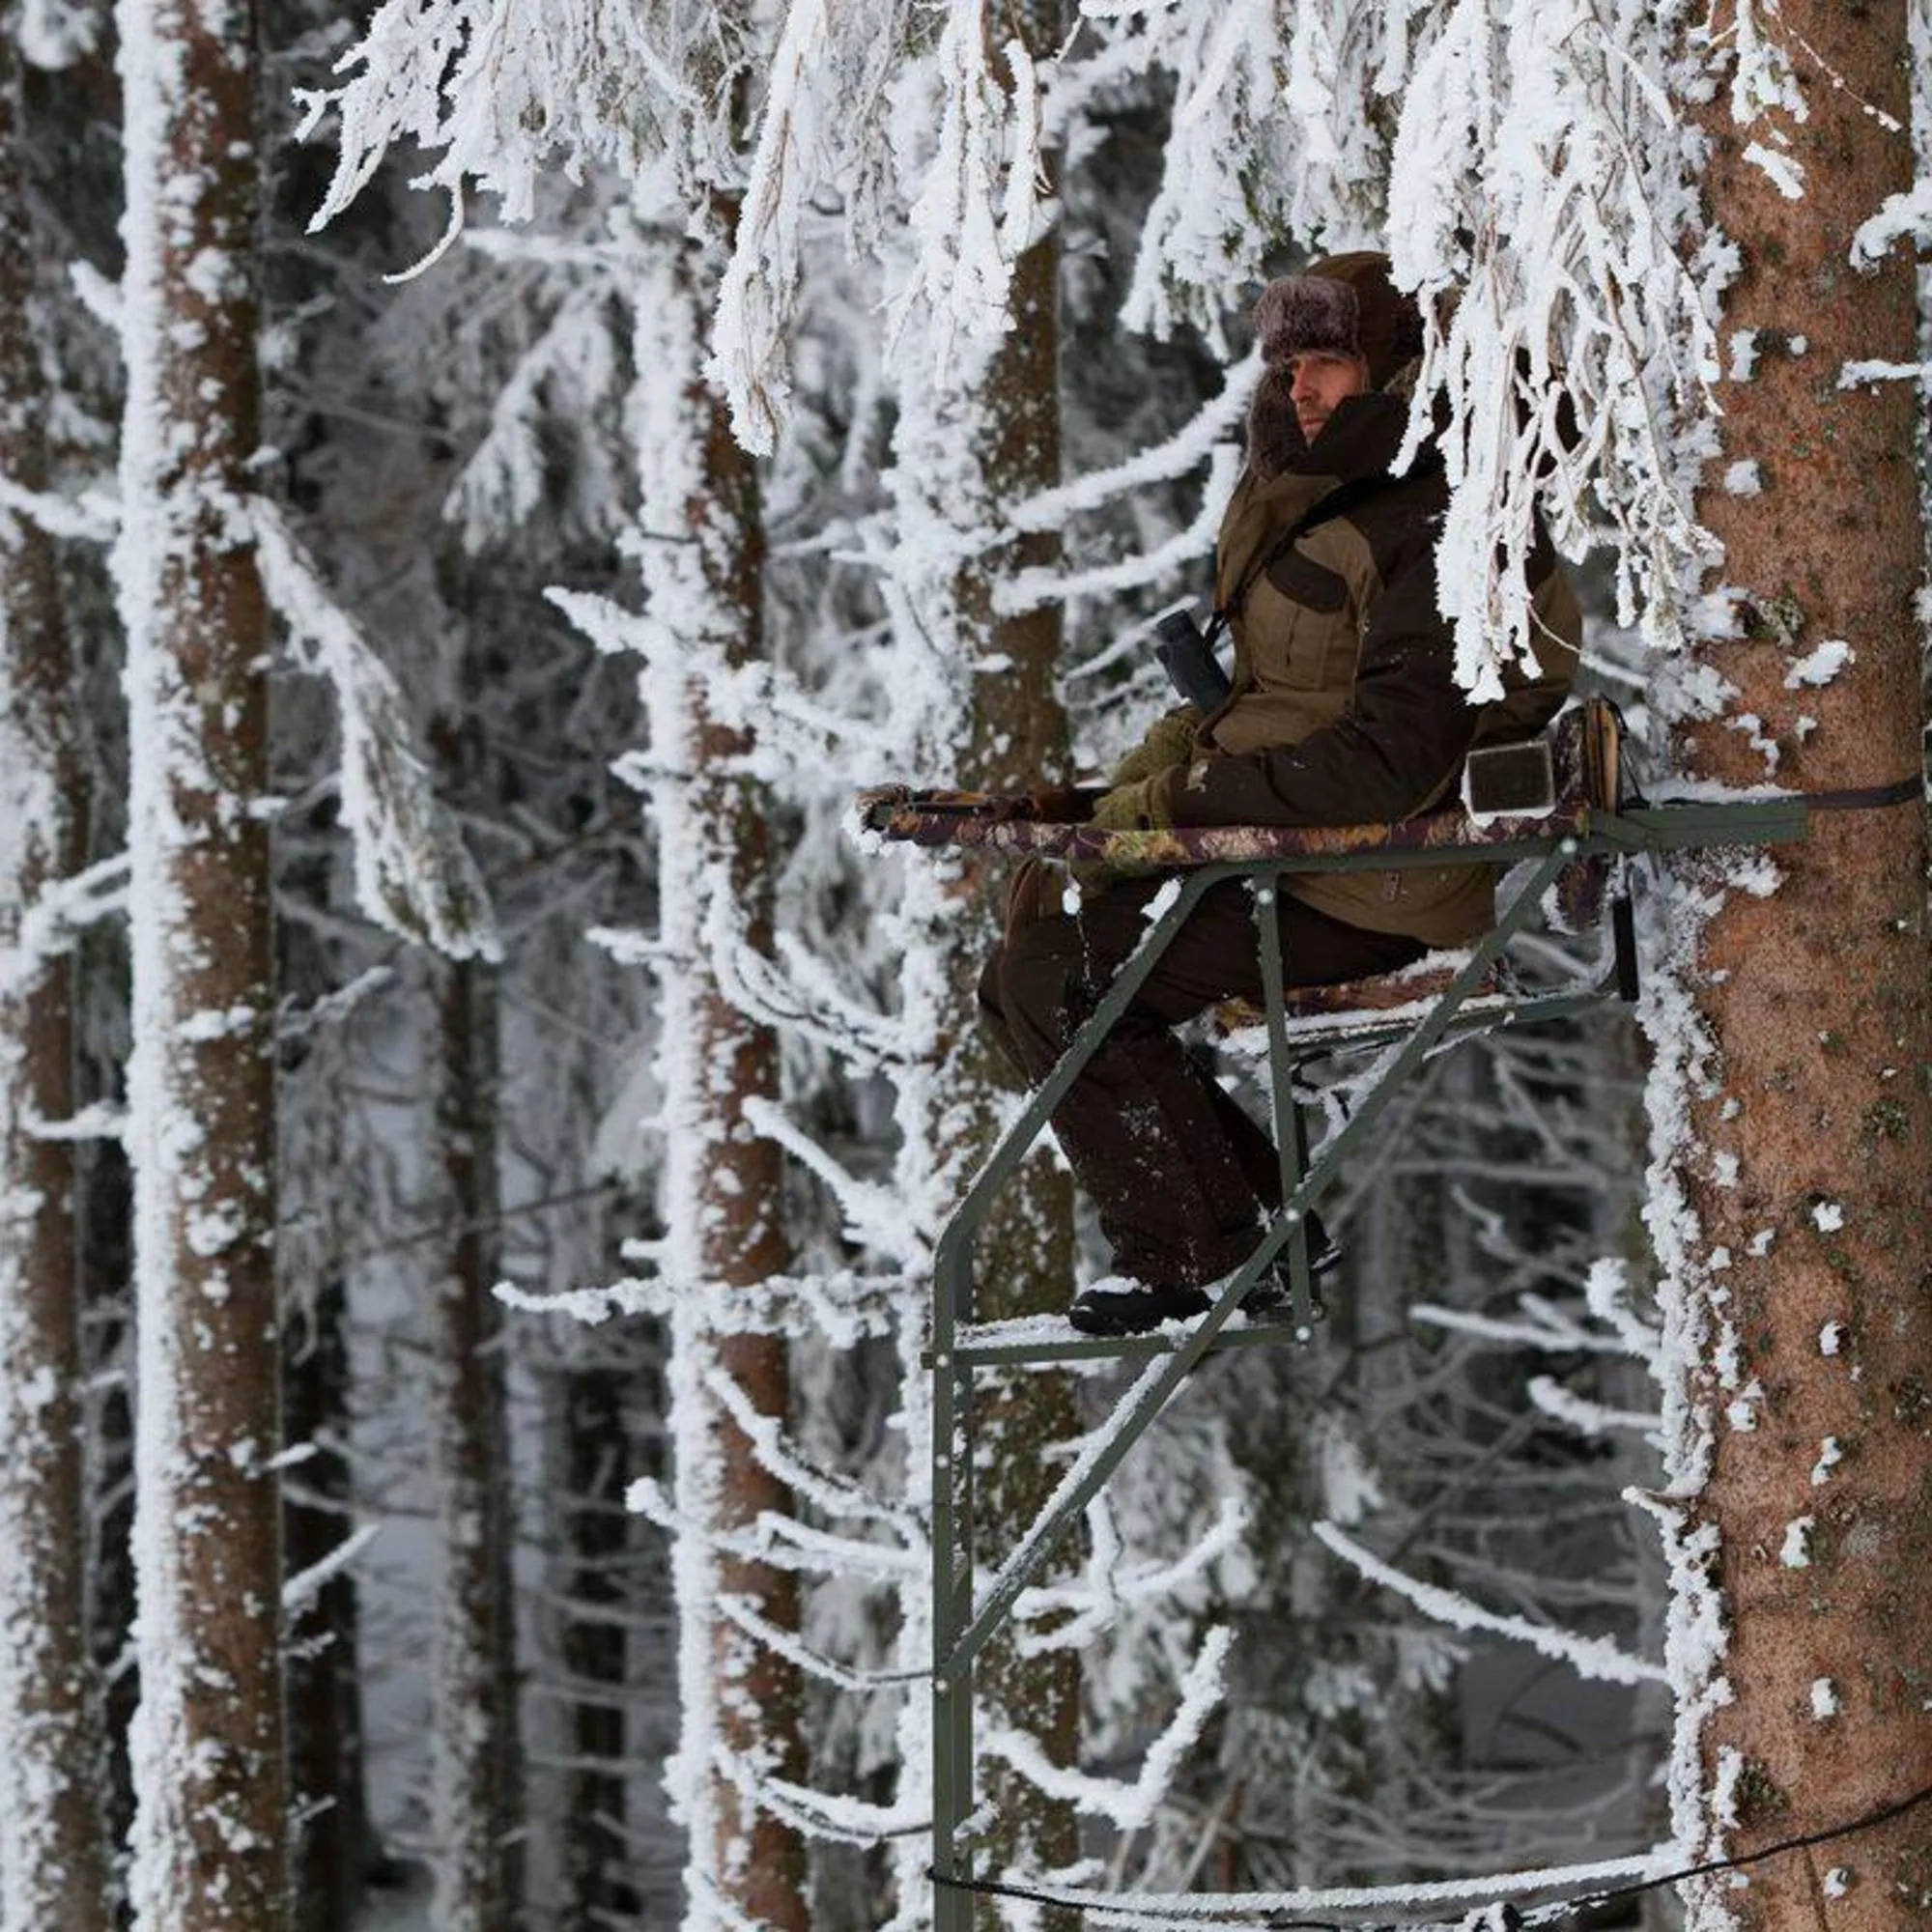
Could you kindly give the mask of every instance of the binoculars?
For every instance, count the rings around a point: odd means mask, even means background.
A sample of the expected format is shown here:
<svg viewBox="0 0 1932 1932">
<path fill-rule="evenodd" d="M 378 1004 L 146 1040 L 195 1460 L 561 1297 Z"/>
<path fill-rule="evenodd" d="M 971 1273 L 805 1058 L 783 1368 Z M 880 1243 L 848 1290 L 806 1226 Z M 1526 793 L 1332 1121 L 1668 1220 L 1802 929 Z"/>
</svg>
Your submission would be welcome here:
<svg viewBox="0 0 1932 1932">
<path fill-rule="evenodd" d="M 1209 643 L 1189 612 L 1176 610 L 1157 621 L 1155 654 L 1177 692 L 1205 718 L 1219 708 L 1232 691 L 1231 681 L 1216 658 Z"/>
</svg>

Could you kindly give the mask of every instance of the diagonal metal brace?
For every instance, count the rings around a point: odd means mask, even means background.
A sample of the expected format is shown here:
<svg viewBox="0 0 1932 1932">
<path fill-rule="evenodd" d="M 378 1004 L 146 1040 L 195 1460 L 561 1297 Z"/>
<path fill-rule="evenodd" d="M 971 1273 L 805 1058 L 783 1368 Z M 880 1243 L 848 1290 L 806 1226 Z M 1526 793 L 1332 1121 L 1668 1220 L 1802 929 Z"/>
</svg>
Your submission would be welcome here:
<svg viewBox="0 0 1932 1932">
<path fill-rule="evenodd" d="M 1247 1262 L 1223 1284 L 1209 1308 L 1172 1354 L 1142 1374 L 1106 1434 L 1076 1463 L 983 1593 L 969 1623 L 944 1660 L 946 1672 L 956 1672 L 980 1653 L 1017 1597 L 1181 1382 L 1200 1361 L 1248 1292 L 1288 1242 L 1317 1194 L 1394 1098 L 1409 1072 L 1441 1039 L 1461 1005 L 1475 990 L 1511 939 L 1528 923 L 1544 892 L 1577 854 L 1576 842 L 1566 838 L 1547 852 L 1527 882 L 1423 1019 L 1383 1067 L 1346 1126 L 1324 1146 Z M 1133 982 L 1136 987 L 1152 964 L 1151 957 Z M 1084 1029 L 1067 1058 L 1077 1053 L 1088 1029 Z M 1267 866 L 1269 876 L 1286 867 Z"/>
</svg>

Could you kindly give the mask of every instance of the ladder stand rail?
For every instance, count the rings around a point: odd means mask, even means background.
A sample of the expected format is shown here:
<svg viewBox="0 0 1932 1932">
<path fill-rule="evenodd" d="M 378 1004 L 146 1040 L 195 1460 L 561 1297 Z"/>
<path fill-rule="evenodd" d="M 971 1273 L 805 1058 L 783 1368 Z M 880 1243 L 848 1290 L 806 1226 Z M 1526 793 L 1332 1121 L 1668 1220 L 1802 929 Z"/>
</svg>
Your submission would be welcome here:
<svg viewBox="0 0 1932 1932">
<path fill-rule="evenodd" d="M 1747 846 L 1802 840 L 1809 830 L 1804 799 L 1785 797 L 1616 810 L 1590 803 L 1547 815 L 1540 835 L 1470 826 L 1460 843 L 1428 834 L 1394 844 L 1404 828 L 1351 828 L 1264 849 L 1160 860 L 1185 873 L 1055 1067 L 1014 1117 L 974 1178 L 936 1244 L 930 1364 L 935 1373 L 931 1442 L 933 1843 L 936 1932 L 970 1932 L 974 1922 L 973 1860 L 975 1663 L 1025 1588 L 1208 1351 L 1304 1338 L 1315 1315 L 1304 1218 L 1317 1196 L 1374 1126 L 1416 1067 L 1469 1017 L 1463 1010 L 1565 869 L 1578 861 L 1719 845 Z M 1213 1292 L 1208 1309 L 1186 1329 L 1132 1338 L 977 1338 L 971 1331 L 974 1247 L 995 1196 L 1020 1167 L 1048 1120 L 1207 892 L 1230 878 L 1247 878 L 1255 889 L 1272 1106 L 1284 1199 L 1246 1262 Z M 1384 1048 L 1386 1056 L 1348 1118 L 1309 1158 L 1292 1088 L 1295 1065 L 1328 1047 L 1291 1037 L 1275 899 L 1289 872 L 1442 866 L 1458 848 L 1473 863 L 1529 866 L 1496 922 L 1428 1008 L 1350 1034 L 1347 1046 Z M 987 1366 L 1082 1362 L 1102 1357 L 1144 1364 L 1105 1430 L 1094 1436 L 1037 1519 L 983 1586 L 976 1575 L 972 1436 L 975 1373 Z M 1614 995 L 1632 998 L 1626 914 L 1613 913 L 1623 926 L 1608 985 L 1514 997 L 1472 1023 L 1569 1016 Z M 1146 857 L 1135 834 L 1094 843 L 1090 828 L 1022 828 L 1063 837 L 997 838 L 1014 828 L 981 822 L 965 843 L 1085 856 Z M 1248 1290 L 1286 1254 L 1293 1321 L 1224 1331 Z M 896 836 L 946 843 L 927 822 Z M 911 794 L 871 794 L 900 811 Z"/>
<path fill-rule="evenodd" d="M 1075 1465 L 1020 1545 L 982 1594 L 975 1612 L 949 1654 L 934 1649 L 951 1673 L 977 1655 L 1032 1577 L 1123 1459 L 1150 1422 L 1202 1358 L 1250 1290 L 1301 1228 L 1308 1206 L 1398 1094 L 1410 1068 L 1434 1049 L 1463 1003 L 1535 911 L 1543 891 L 1575 856 L 1570 839 L 1556 842 L 1493 928 L 1475 949 L 1449 987 L 1398 1049 L 1350 1117 L 1301 1176 L 1285 1167 L 1283 1207 L 1245 1263 L 1216 1290 L 1209 1308 L 1177 1344 L 1158 1372 L 1136 1385 L 1097 1451 Z M 1272 917 L 1262 919 L 1264 949 L 1272 936 L 1277 970 L 1265 982 L 1271 1031 L 1286 1028 L 1279 976 L 1279 939 Z M 1277 1068 L 1277 1105 L 1293 1108 L 1285 1070 Z M 1066 1057 L 1071 1060 L 1099 1016 L 1097 1012 Z M 1285 868 L 1284 862 L 1270 862 L 1262 868 L 1266 875 Z M 1118 1352 L 1104 1340 L 1094 1352 Z"/>
<path fill-rule="evenodd" d="M 1578 850 L 1576 838 L 1520 841 L 1523 855 L 1542 854 L 1531 881 L 1398 1052 L 1400 1066 L 1379 1080 L 1367 1104 L 1311 1166 L 1300 1158 L 1297 1122 L 1280 1218 L 1194 1329 L 1157 1364 L 1151 1361 L 1111 1432 L 1072 1470 L 983 1596 L 976 1590 L 970 1431 L 974 1369 L 1002 1355 L 961 1349 L 957 1328 L 971 1310 L 971 1248 L 996 1192 L 1015 1172 L 1045 1122 L 1208 890 L 1229 877 L 1259 876 L 1266 882 L 1257 894 L 1271 1043 L 1278 1051 L 1287 1041 L 1279 937 L 1271 898 L 1292 860 L 1220 864 L 1198 868 L 1156 919 L 1056 1068 L 1009 1125 L 942 1235 L 935 1259 L 932 1463 L 934 1871 L 971 1883 L 971 1852 L 966 1840 L 974 1792 L 975 1661 L 1027 1584 L 1219 1335 L 1245 1293 L 1293 1235 L 1301 1237 L 1295 1287 L 1298 1312 L 1307 1306 L 1307 1259 L 1301 1217 L 1335 1167 L 1393 1097 L 1408 1065 L 1432 1049 L 1513 935 L 1526 923 L 1546 886 Z M 972 1892 L 943 1885 L 934 1905 L 939 1932 L 970 1932 Z M 1285 1069 L 1276 1069 L 1277 1122 L 1296 1120 Z M 1059 1359 L 1123 1350 L 1092 1342 L 1056 1347 Z M 1040 1360 L 1038 1353 L 1000 1351 L 1012 1361 Z M 1277 1340 L 1258 1329 L 1254 1341 Z"/>
<path fill-rule="evenodd" d="M 1462 847 L 1439 844 L 1283 852 L 1195 864 L 1180 882 L 1178 894 L 1154 920 L 1052 1072 L 1032 1094 L 976 1175 L 940 1237 L 935 1250 L 936 1294 L 932 1345 L 935 1358 L 951 1350 L 957 1326 L 970 1311 L 970 1274 L 965 1256 L 999 1188 L 1010 1179 L 1051 1115 L 1200 900 L 1212 886 L 1236 877 L 1274 879 L 1285 872 L 1440 867 L 1451 851 L 1465 850 L 1484 863 L 1506 867 L 1525 860 L 1555 860 L 1550 876 L 1577 858 L 1630 849 L 1630 843 L 1593 821 L 1609 815 L 1585 810 L 1558 833 L 1472 839 Z M 1279 1006 L 1281 957 L 1278 935 L 1263 921 L 1264 992 Z M 1472 986 L 1452 989 L 1458 1008 Z M 1044 828 L 1071 836 L 1085 828 Z M 1076 849 L 1069 837 L 1062 841 L 1064 850 Z M 1501 947 L 1488 953 L 1492 964 Z M 1039 842 L 1027 849 L 1051 849 Z"/>
</svg>

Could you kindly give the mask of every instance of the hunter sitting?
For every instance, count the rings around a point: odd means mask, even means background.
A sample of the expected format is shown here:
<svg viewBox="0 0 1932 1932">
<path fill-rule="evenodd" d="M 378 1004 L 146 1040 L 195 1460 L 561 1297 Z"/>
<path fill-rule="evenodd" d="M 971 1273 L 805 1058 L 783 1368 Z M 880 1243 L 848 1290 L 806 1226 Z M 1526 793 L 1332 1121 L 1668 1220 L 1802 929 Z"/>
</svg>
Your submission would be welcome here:
<svg viewBox="0 0 1932 1932">
<path fill-rule="evenodd" d="M 1577 604 L 1545 541 L 1532 567 L 1540 669 L 1500 702 L 1474 707 L 1453 678 L 1451 628 L 1436 608 L 1434 546 L 1448 486 L 1433 442 L 1396 475 L 1422 331 L 1417 307 L 1392 285 L 1383 256 L 1339 255 L 1265 289 L 1255 313 L 1264 369 L 1248 416 L 1245 463 L 1216 544 L 1216 598 L 1234 646 L 1233 691 L 1205 718 L 1189 707 L 1161 717 L 1114 771 L 1091 819 L 1101 828 L 1334 825 L 1398 821 L 1451 802 L 1473 745 L 1533 735 L 1557 711 L 1575 669 L 1581 625 Z M 1096 1206 L 1116 1273 L 1076 1297 L 1069 1320 L 1086 1334 L 1130 1334 L 1207 1310 L 1208 1287 L 1243 1264 L 1281 1200 L 1278 1158 L 1268 1136 L 1186 1050 L 1173 1029 L 1225 1000 L 1263 997 L 1254 901 L 1243 881 L 1232 880 L 1207 895 L 1051 1118 L 1060 1144 Z M 979 986 L 983 1015 L 1027 1079 L 1047 1075 L 1146 929 L 1144 912 L 1162 879 L 1105 872 L 1083 880 L 1077 915 L 1042 907 L 1038 893 L 1020 894 Z M 1291 984 L 1336 982 L 1390 973 L 1435 948 L 1467 945 L 1494 923 L 1494 867 L 1464 864 L 1435 868 L 1283 874 L 1275 909 Z M 1312 1214 L 1307 1231 L 1312 1267 L 1332 1267 L 1338 1250 Z M 1247 1306 L 1280 1294 L 1266 1276 Z"/>
</svg>

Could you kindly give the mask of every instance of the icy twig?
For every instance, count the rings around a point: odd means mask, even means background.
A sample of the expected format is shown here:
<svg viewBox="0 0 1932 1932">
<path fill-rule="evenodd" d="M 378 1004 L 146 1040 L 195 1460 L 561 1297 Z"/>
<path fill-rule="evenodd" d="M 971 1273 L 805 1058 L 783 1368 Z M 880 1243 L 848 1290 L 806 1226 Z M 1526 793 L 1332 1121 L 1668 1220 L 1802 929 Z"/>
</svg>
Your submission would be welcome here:
<svg viewBox="0 0 1932 1932">
<path fill-rule="evenodd" d="M 281 1591 L 284 1611 L 293 1615 L 306 1607 L 334 1577 L 344 1572 L 380 1533 L 381 1525 L 373 1522 L 360 1526 L 316 1563 L 286 1578 Z"/>
<path fill-rule="evenodd" d="M 503 1305 L 523 1313 L 565 1315 L 593 1326 L 624 1315 L 667 1319 L 697 1295 L 713 1297 L 706 1314 L 706 1331 L 713 1335 L 820 1335 L 837 1347 L 848 1347 L 863 1339 L 891 1333 L 904 1320 L 907 1288 L 919 1278 L 900 1273 L 875 1274 L 840 1271 L 826 1275 L 772 1276 L 751 1285 L 724 1285 L 663 1276 L 633 1278 L 584 1289 L 533 1293 L 507 1281 L 497 1284 L 493 1292 Z"/>
<path fill-rule="evenodd" d="M 336 696 L 342 746 L 341 811 L 353 842 L 357 900 L 367 916 L 397 935 L 430 945 L 450 958 L 500 959 L 501 948 L 486 888 L 450 814 L 439 801 L 408 701 L 395 677 L 330 594 L 275 504 L 257 497 L 248 505 L 266 592 L 298 646 L 307 650 L 309 667 L 327 676 Z"/>
<path fill-rule="evenodd" d="M 129 859 L 123 851 L 47 886 L 20 917 L 15 945 L 0 952 L 0 998 L 14 997 L 14 990 L 46 962 L 70 951 L 87 925 L 126 911 Z"/>
<path fill-rule="evenodd" d="M 748 1125 L 777 1143 L 827 1185 L 840 1210 L 847 1236 L 859 1244 L 892 1258 L 905 1274 L 919 1273 L 928 1263 L 930 1248 L 907 1214 L 903 1198 L 892 1187 L 859 1179 L 813 1139 L 793 1124 L 779 1106 L 758 1096 L 750 1096 L 742 1109 Z"/>
<path fill-rule="evenodd" d="M 104 490 L 96 488 L 73 497 L 26 489 L 0 473 L 0 511 L 11 512 L 53 539 L 105 544 L 116 536 L 120 521 L 118 501 Z"/>
<path fill-rule="evenodd" d="M 930 1670 L 892 1671 L 858 1668 L 838 1662 L 801 1641 L 795 1632 L 781 1628 L 760 1614 L 747 1598 L 726 1594 L 716 1598 L 717 1610 L 749 1635 L 793 1664 L 806 1675 L 847 1691 L 862 1694 L 930 1680 Z"/>
<path fill-rule="evenodd" d="M 1198 1738 L 1207 1719 L 1222 1696 L 1225 1662 L 1234 1634 L 1223 1627 L 1209 1631 L 1182 1682 L 1179 1705 L 1173 1719 L 1148 1751 L 1133 1784 L 1097 1777 L 1051 1762 L 1033 1735 L 1009 1726 L 988 1726 L 981 1745 L 987 1754 L 1003 1759 L 1046 1797 L 1108 1818 L 1122 1833 L 1145 1828 L 1169 1790 L 1179 1761 Z"/>
<path fill-rule="evenodd" d="M 1330 1522 L 1316 1522 L 1313 1532 L 1331 1551 L 1370 1580 L 1395 1591 L 1426 1613 L 1459 1630 L 1491 1632 L 1529 1645 L 1543 1655 L 1567 1663 L 1585 1679 L 1621 1683 L 1667 1682 L 1664 1667 L 1629 1655 L 1605 1639 L 1584 1636 L 1487 1610 L 1453 1592 L 1421 1581 L 1388 1566 Z"/>
<path fill-rule="evenodd" d="M 1581 1397 L 1551 1377 L 1534 1377 L 1526 1383 L 1526 1393 L 1537 1409 L 1589 1439 L 1619 1432 L 1656 1437 L 1662 1423 L 1657 1413 L 1613 1408 Z"/>
<path fill-rule="evenodd" d="M 780 1419 L 756 1408 L 736 1379 L 716 1365 L 703 1378 L 704 1384 L 747 1438 L 760 1465 L 797 1494 L 828 1515 L 883 1523 L 910 1543 L 917 1537 L 919 1527 L 911 1510 L 892 1505 L 807 1462 L 785 1444 Z"/>
<path fill-rule="evenodd" d="M 1015 1648 L 1024 1656 L 1087 1645 L 1124 1612 L 1170 1595 L 1204 1573 L 1210 1565 L 1238 1548 L 1249 1519 L 1243 1499 L 1226 1498 L 1214 1520 L 1181 1556 L 1167 1562 L 1146 1562 L 1117 1574 L 1112 1566 L 1120 1554 L 1119 1537 L 1102 1497 L 1089 1506 L 1091 1559 L 1082 1577 L 1065 1582 L 1030 1587 L 1019 1594 L 1014 1604 Z M 1045 1632 L 1024 1628 L 1048 1617 L 1071 1611 L 1069 1619 Z"/>
</svg>

